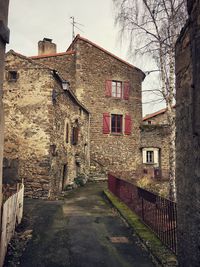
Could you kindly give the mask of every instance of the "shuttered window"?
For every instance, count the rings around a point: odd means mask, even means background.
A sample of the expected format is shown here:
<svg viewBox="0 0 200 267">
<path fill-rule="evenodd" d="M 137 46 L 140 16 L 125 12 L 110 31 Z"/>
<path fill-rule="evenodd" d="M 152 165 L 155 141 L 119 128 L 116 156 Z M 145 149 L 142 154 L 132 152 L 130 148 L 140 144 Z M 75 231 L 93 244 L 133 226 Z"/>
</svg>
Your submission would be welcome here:
<svg viewBox="0 0 200 267">
<path fill-rule="evenodd" d="M 158 166 L 156 167 L 159 167 L 160 157 L 160 155 L 159 148 L 143 148 L 142 155 L 143 153 L 143 163 L 148 164 L 153 164 Z"/>
<path fill-rule="evenodd" d="M 121 115 L 116 114 L 112 114 L 111 117 L 111 132 L 114 133 L 122 133 L 122 120 L 123 116 Z"/>
<path fill-rule="evenodd" d="M 131 116 L 129 115 L 125 115 L 125 129 L 124 133 L 127 135 L 130 135 L 131 133 L 131 129 L 132 125 Z"/>
<path fill-rule="evenodd" d="M 103 132 L 104 134 L 115 133 L 123 133 L 123 131 L 125 135 L 130 135 L 132 130 L 132 123 L 131 116 L 129 115 L 125 115 L 124 120 L 124 131 L 123 128 L 123 115 L 119 114 L 115 114 L 103 113 Z"/>
<path fill-rule="evenodd" d="M 105 95 L 109 97 L 119 98 L 127 100 L 129 99 L 130 89 L 130 83 L 127 81 L 124 82 L 120 81 L 111 80 L 107 80 L 105 86 Z"/>
</svg>

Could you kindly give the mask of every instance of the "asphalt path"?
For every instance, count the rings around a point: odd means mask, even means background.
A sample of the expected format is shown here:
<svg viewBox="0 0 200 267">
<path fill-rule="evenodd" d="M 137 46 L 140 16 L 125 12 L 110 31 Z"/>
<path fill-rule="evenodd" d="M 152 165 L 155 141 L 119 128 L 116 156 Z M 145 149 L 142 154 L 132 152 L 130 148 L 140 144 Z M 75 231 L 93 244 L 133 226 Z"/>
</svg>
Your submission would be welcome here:
<svg viewBox="0 0 200 267">
<path fill-rule="evenodd" d="M 89 184 L 72 192 L 69 192 L 63 200 L 56 201 L 34 200 L 29 199 L 25 200 L 25 214 L 28 214 L 33 228 L 33 236 L 23 254 L 20 267 L 115 267 L 154 267 L 147 253 L 138 240 L 133 234 L 130 229 L 103 197 L 102 191 L 106 184 L 95 183 L 97 184 Z"/>
</svg>

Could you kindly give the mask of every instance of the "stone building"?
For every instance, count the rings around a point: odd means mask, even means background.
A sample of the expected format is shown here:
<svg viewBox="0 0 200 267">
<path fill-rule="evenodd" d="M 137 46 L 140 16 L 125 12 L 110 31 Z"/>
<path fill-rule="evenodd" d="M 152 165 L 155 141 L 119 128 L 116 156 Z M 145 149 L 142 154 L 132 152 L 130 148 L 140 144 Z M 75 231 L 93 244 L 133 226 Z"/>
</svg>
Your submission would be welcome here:
<svg viewBox="0 0 200 267">
<path fill-rule="evenodd" d="M 146 115 L 143 119 L 143 124 L 141 127 L 141 145 L 143 165 L 143 171 L 151 175 L 152 177 L 160 179 L 169 179 L 169 133 L 170 135 L 167 119 L 167 113 L 165 108 L 154 113 Z"/>
<path fill-rule="evenodd" d="M 2 172 L 3 152 L 3 135 L 4 121 L 3 114 L 2 95 L 3 75 L 4 69 L 5 48 L 7 42 L 8 44 L 9 40 L 9 30 L 7 26 L 8 16 L 8 12 L 9 0 L 1 0 L 0 3 L 0 219 L 1 217 L 1 213 L 2 193 Z M 1 229 L 1 224 L 0 227 Z"/>
<path fill-rule="evenodd" d="M 68 79 L 72 89 L 75 93 L 77 97 L 91 112 L 90 136 L 90 142 L 91 177 L 101 178 L 106 171 L 120 171 L 133 172 L 141 165 L 140 144 L 140 126 L 142 119 L 141 92 L 141 84 L 145 76 L 143 72 L 139 69 L 117 57 L 96 44 L 78 35 L 77 36 L 65 53 L 56 53 L 55 46 L 50 40 L 46 38 L 39 42 L 39 56 L 30 57 L 36 62 L 42 63 L 52 68 L 56 69 L 61 73 L 63 77 Z M 48 48 L 52 45 L 52 51 Z M 44 48 L 47 47 L 47 52 Z"/>
<path fill-rule="evenodd" d="M 200 0 L 188 0 L 189 19 L 180 36 L 177 42 L 176 49 L 176 96 L 177 108 L 176 123 L 177 127 L 176 142 L 176 171 L 177 193 L 178 228 L 178 258 L 180 267 L 195 267 L 200 266 L 200 74 Z"/>
<path fill-rule="evenodd" d="M 57 71 L 44 65 L 38 63 L 11 50 L 7 53 L 6 60 L 6 68 L 4 84 L 4 88 L 5 132 L 4 167 L 4 182 L 12 183 L 12 179 L 17 180 L 24 180 L 26 195 L 32 197 L 51 197 L 67 185 L 72 183 L 75 177 L 82 176 L 87 176 L 89 171 L 89 112 L 79 101 L 71 90 L 68 81 L 61 76 Z"/>
</svg>

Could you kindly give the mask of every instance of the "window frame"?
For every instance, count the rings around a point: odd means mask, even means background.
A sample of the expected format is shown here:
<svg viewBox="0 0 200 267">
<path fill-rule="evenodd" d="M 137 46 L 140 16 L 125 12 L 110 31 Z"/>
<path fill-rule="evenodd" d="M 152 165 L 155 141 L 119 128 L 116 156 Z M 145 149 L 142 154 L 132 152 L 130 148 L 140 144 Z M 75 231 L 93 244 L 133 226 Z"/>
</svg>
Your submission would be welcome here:
<svg viewBox="0 0 200 267">
<path fill-rule="evenodd" d="M 111 85 L 111 97 L 118 99 L 122 99 L 123 97 L 123 83 L 122 81 L 112 80 L 111 83 L 112 87 Z M 118 87 L 119 85 L 120 87 L 120 88 Z"/>
<path fill-rule="evenodd" d="M 9 82 L 16 82 L 19 76 L 18 72 L 15 70 L 9 70 L 7 73 L 7 78 Z"/>
<path fill-rule="evenodd" d="M 117 114 L 111 113 L 110 120 L 110 133 L 113 134 L 119 134 L 119 135 L 123 134 L 123 115 L 121 114 Z M 113 119 L 112 119 L 114 116 L 114 127 L 113 127 Z M 114 130 L 113 132 L 113 128 L 114 128 Z M 120 131 L 117 130 L 120 129 Z M 118 120 L 119 117 L 119 121 Z M 119 126 L 118 124 L 119 123 Z"/>
<path fill-rule="evenodd" d="M 154 151 L 152 150 L 147 150 L 146 153 L 146 163 L 149 164 L 154 164 Z"/>
<path fill-rule="evenodd" d="M 77 145 L 78 143 L 78 141 L 79 137 L 78 139 L 79 135 L 79 127 L 78 126 L 74 126 L 72 129 L 72 145 Z"/>
</svg>

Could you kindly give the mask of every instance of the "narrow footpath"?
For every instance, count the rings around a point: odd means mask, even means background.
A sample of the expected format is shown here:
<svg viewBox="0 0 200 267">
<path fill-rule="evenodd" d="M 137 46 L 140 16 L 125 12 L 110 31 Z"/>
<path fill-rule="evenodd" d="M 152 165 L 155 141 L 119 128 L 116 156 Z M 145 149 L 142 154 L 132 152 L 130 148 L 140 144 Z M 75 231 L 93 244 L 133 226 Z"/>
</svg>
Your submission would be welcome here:
<svg viewBox="0 0 200 267">
<path fill-rule="evenodd" d="M 147 253 L 142 247 L 137 238 L 132 235 L 129 228 L 105 200 L 102 193 L 107 184 L 96 184 L 89 184 L 72 192 L 68 193 L 64 200 L 57 201 L 25 200 L 25 214 L 28 213 L 33 225 L 33 237 L 30 241 L 23 255 L 20 267 L 115 267 L 154 267 Z"/>
</svg>

